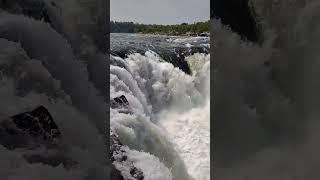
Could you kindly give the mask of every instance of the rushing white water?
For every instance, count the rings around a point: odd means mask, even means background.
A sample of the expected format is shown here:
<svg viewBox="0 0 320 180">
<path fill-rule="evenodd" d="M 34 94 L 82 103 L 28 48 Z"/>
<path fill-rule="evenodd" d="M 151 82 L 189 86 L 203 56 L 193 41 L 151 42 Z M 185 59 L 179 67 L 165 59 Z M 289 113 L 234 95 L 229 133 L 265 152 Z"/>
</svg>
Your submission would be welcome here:
<svg viewBox="0 0 320 180">
<path fill-rule="evenodd" d="M 216 156 L 219 167 L 216 171 L 217 179 L 236 180 L 252 180 L 257 179 L 261 180 L 308 179 L 319 179 L 319 174 L 316 167 L 319 162 L 318 152 L 319 148 L 319 122 L 319 71 L 319 52 L 320 32 L 319 15 L 320 0 L 271 1 L 253 0 L 259 10 L 260 20 L 264 23 L 265 41 L 261 46 L 255 45 L 241 41 L 239 37 L 229 29 L 216 20 L 212 20 L 212 26 L 214 45 L 211 55 L 217 65 L 214 69 L 215 114 L 214 119 L 215 127 Z M 228 162 L 226 166 L 221 166 L 223 160 Z M 263 64 L 269 61 L 269 65 Z"/>
<path fill-rule="evenodd" d="M 198 87 L 203 99 L 200 105 L 196 104 L 191 108 L 180 103 L 179 100 L 172 102 L 169 108 L 165 108 L 159 115 L 159 123 L 169 134 L 170 139 L 174 142 L 176 149 L 179 153 L 186 164 L 188 171 L 193 178 L 199 180 L 206 180 L 210 179 L 210 95 L 210 87 L 209 83 L 210 71 L 210 55 L 196 54 L 187 58 L 187 59 L 194 75 L 195 81 L 200 81 Z M 185 109 L 183 111 L 177 110 L 177 107 Z"/>
<path fill-rule="evenodd" d="M 149 163 L 143 165 L 148 168 L 159 167 L 158 162 L 163 163 L 171 172 L 170 174 L 163 172 L 159 178 L 149 177 L 147 175 L 146 179 L 198 179 L 209 179 L 209 140 L 210 142 L 209 133 L 209 91 L 210 55 L 196 54 L 187 58 L 191 68 L 193 71 L 193 75 L 188 75 L 183 72 L 169 63 L 165 62 L 153 52 L 148 51 L 145 55 L 137 54 L 133 54 L 124 60 L 118 57 L 113 57 L 124 63 L 126 67 L 122 68 L 115 66 L 110 67 L 111 74 L 110 91 L 111 98 L 119 96 L 124 94 L 128 100 L 132 114 L 123 114 L 111 109 L 111 128 L 119 134 L 121 140 L 130 148 L 149 153 L 161 161 L 145 161 Z M 144 163 L 142 158 L 140 164 Z"/>
<path fill-rule="evenodd" d="M 107 166 L 105 156 L 104 124 L 106 117 L 105 103 L 101 91 L 96 88 L 98 83 L 90 78 L 91 67 L 101 63 L 106 56 L 98 52 L 94 44 L 82 41 L 82 52 L 75 52 L 74 42 L 78 37 L 69 37 L 75 32 L 83 37 L 90 34 L 79 27 L 69 27 L 75 24 L 71 17 L 84 18 L 86 11 L 80 7 L 77 1 L 69 1 L 69 6 L 63 6 L 63 2 L 57 0 L 52 3 L 46 3 L 52 24 L 21 15 L 13 14 L 1 11 L 0 18 L 0 107 L 0 121 L 17 114 L 32 110 L 40 105 L 46 107 L 52 116 L 62 134 L 63 155 L 76 162 L 76 166 L 69 169 L 60 165 L 55 167 L 39 163 L 29 164 L 22 155 L 32 150 L 36 153 L 39 149 L 31 150 L 23 149 L 8 150 L 0 144 L 0 164 L 1 168 L 0 173 L 1 179 L 24 179 L 28 180 L 53 179 L 73 179 L 78 180 L 83 179 L 105 179 Z M 81 59 L 79 54 L 92 55 L 90 59 Z M 100 54 L 101 58 L 96 58 L 91 54 Z M 86 17 L 86 23 L 91 23 L 90 17 Z M 100 80 L 105 76 L 100 70 Z M 76 7 L 77 11 L 71 11 L 72 7 Z M 53 7 L 54 2 L 59 11 Z M 69 24 L 68 28 L 62 24 Z"/>
</svg>

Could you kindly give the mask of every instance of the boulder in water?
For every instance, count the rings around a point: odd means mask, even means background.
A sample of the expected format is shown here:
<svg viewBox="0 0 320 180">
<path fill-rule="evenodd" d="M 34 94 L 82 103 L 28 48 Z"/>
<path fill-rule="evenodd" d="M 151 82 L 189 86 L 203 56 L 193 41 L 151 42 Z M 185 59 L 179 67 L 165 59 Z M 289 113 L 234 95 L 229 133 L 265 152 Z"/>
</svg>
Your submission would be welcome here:
<svg viewBox="0 0 320 180">
<path fill-rule="evenodd" d="M 53 166 L 57 166 L 63 164 L 65 168 L 70 168 L 78 163 L 67 157 L 66 158 L 62 151 L 60 142 L 62 137 L 61 133 L 48 110 L 43 106 L 39 106 L 33 110 L 19 114 L 15 115 L 0 122 L 0 144 L 7 148 L 7 149 L 14 150 L 18 148 L 20 149 L 24 149 L 22 156 L 30 163 L 41 163 Z"/>
<path fill-rule="evenodd" d="M 33 110 L 34 111 L 27 112 L 13 116 L 11 118 L 17 127 L 22 130 L 27 132 L 32 136 L 38 137 L 42 137 L 44 140 L 48 140 L 51 142 L 49 143 L 54 143 L 54 139 L 57 139 L 61 137 L 61 133 L 49 112 L 44 106 L 40 106 Z"/>
<path fill-rule="evenodd" d="M 124 95 L 121 95 L 121 96 L 114 98 L 111 100 L 111 106 L 112 108 L 116 108 L 120 106 L 123 107 L 128 107 L 129 105 L 129 103 Z"/>
<path fill-rule="evenodd" d="M 132 112 L 129 109 L 129 103 L 127 99 L 124 95 L 120 95 L 122 96 L 116 97 L 110 100 L 110 107 L 113 109 L 117 109 L 119 112 L 127 114 L 129 114 Z"/>
<path fill-rule="evenodd" d="M 0 122 L 0 144 L 1 144 L 10 149 L 14 149 L 16 148 L 35 145 L 40 144 L 47 146 L 55 146 L 58 142 L 61 137 L 61 134 L 57 126 L 52 117 L 46 108 L 42 106 L 40 106 L 35 109 L 31 111 L 15 115 L 11 117 Z"/>
</svg>

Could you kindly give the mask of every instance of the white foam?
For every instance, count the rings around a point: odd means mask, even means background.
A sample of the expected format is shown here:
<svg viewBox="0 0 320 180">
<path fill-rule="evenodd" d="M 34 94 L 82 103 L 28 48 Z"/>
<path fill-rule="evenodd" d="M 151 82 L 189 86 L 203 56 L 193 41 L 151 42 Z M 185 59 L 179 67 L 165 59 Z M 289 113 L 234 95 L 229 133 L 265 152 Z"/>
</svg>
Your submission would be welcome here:
<svg viewBox="0 0 320 180">
<path fill-rule="evenodd" d="M 157 158 L 171 170 L 173 179 L 188 179 L 192 178 L 209 179 L 209 143 L 210 139 L 209 134 L 209 87 L 208 74 L 210 71 L 209 61 L 210 56 L 199 54 L 194 55 L 187 58 L 191 65 L 191 68 L 196 71 L 192 76 L 186 74 L 182 71 L 171 64 L 163 61 L 158 55 L 152 52 L 146 52 L 146 55 L 136 54 L 130 55 L 125 61 L 128 70 L 122 69 L 123 73 L 119 76 L 119 72 L 112 71 L 112 77 L 118 79 L 111 82 L 111 95 L 124 93 L 130 103 L 134 106 L 138 102 L 148 103 L 148 107 L 150 108 L 151 116 L 140 111 L 134 111 L 133 115 L 118 114 L 116 111 L 112 110 L 111 120 L 112 126 L 120 136 L 121 140 L 132 149 L 137 149 L 150 154 L 155 157 L 147 161 L 142 161 L 139 166 L 144 168 L 147 173 L 155 171 L 150 167 L 152 163 L 157 168 Z M 124 74 L 130 75 L 130 82 L 123 77 Z M 129 92 L 124 92 L 134 85 L 135 88 L 130 88 Z M 135 93 L 137 88 L 139 88 L 139 94 Z M 180 130 L 179 134 L 175 132 L 178 128 Z M 167 179 L 164 172 L 162 178 Z M 188 146 L 185 144 L 193 144 L 193 146 Z M 184 170 L 185 164 L 188 172 Z M 118 87 L 123 85 L 123 89 Z M 192 176 L 188 178 L 188 174 Z M 137 95 L 132 96 L 132 93 Z"/>
<path fill-rule="evenodd" d="M 208 78 L 210 76 L 209 55 L 197 54 L 187 58 L 196 80 L 201 80 L 202 75 L 204 75 L 206 81 L 202 81 L 201 91 L 204 98 L 201 105 L 195 105 L 192 107 L 187 107 L 184 112 L 177 111 L 174 109 L 165 109 L 159 116 L 160 119 L 159 124 L 168 132 L 170 137 L 176 146 L 176 148 L 186 164 L 188 171 L 193 178 L 199 180 L 206 180 L 210 179 L 210 86 Z M 175 106 L 175 101 L 171 106 Z"/>
</svg>

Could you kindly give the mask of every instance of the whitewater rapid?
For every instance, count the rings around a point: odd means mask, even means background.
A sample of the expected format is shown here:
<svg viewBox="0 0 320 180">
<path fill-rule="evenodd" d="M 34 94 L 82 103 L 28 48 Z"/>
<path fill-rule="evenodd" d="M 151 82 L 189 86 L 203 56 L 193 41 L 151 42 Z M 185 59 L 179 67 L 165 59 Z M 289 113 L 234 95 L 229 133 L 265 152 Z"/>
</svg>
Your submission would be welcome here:
<svg viewBox="0 0 320 180">
<path fill-rule="evenodd" d="M 209 93 L 210 55 L 200 54 L 195 54 L 186 58 L 192 70 L 192 76 L 185 73 L 171 64 L 164 61 L 155 53 L 148 50 L 145 54 L 132 54 L 124 59 L 117 57 L 111 56 L 124 64 L 123 68 L 117 66 L 111 65 L 110 70 L 111 74 L 110 89 L 110 96 L 113 98 L 124 94 L 126 96 L 133 114 L 122 114 L 111 108 L 111 129 L 119 134 L 119 138 L 131 149 L 140 150 L 142 154 L 147 153 L 157 161 L 153 160 L 145 161 L 151 164 L 144 164 L 147 168 L 146 172 L 160 172 L 149 176 L 146 174 L 145 178 L 154 180 L 177 179 L 190 179 L 203 180 L 210 179 L 209 173 L 210 165 L 210 150 L 209 146 L 210 138 L 210 112 Z M 143 164 L 144 158 L 138 159 L 139 155 L 135 159 Z M 159 167 L 165 167 L 165 170 L 155 169 L 153 169 Z"/>
<path fill-rule="evenodd" d="M 165 108 L 159 115 L 159 123 L 168 133 L 170 138 L 173 142 L 177 151 L 178 151 L 185 163 L 189 173 L 194 179 L 201 180 L 206 180 L 210 179 L 210 91 L 210 82 L 208 77 L 210 77 L 210 55 L 196 54 L 186 58 L 193 73 L 194 82 L 199 80 L 201 85 L 198 89 L 203 97 L 201 104 L 196 104 L 191 107 L 185 106 L 185 103 L 182 104 L 179 99 L 172 102 L 169 108 Z"/>
</svg>

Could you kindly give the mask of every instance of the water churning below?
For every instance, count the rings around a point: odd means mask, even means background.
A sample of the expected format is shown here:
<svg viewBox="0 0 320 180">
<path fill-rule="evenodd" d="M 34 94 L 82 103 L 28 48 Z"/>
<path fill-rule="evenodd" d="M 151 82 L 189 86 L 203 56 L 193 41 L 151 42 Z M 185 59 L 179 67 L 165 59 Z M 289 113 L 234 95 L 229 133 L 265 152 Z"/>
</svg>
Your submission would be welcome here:
<svg viewBox="0 0 320 180">
<path fill-rule="evenodd" d="M 205 180 L 210 179 L 209 171 L 210 167 L 210 150 L 209 146 L 210 138 L 210 119 L 209 104 L 210 95 L 209 90 L 210 84 L 210 55 L 197 53 L 186 57 L 188 63 L 192 73 L 187 74 L 177 67 L 172 64 L 167 62 L 156 53 L 150 50 L 143 53 L 133 53 L 123 58 L 115 56 L 111 56 L 112 62 L 110 68 L 110 99 L 124 95 L 128 101 L 129 107 L 129 113 L 124 113 L 119 109 L 115 108 L 111 108 L 111 129 L 119 135 L 119 139 L 131 150 L 135 151 L 135 158 L 128 154 L 129 159 L 134 158 L 134 164 L 139 164 L 144 174 L 145 179 L 159 180 L 174 179 L 178 180 L 187 179 Z M 116 168 L 120 166 L 115 163 Z"/>
</svg>

